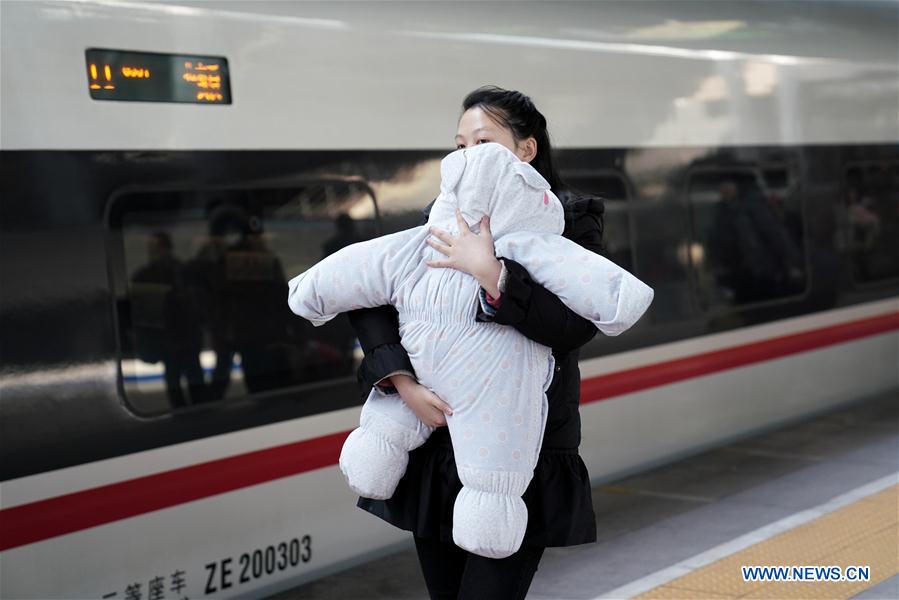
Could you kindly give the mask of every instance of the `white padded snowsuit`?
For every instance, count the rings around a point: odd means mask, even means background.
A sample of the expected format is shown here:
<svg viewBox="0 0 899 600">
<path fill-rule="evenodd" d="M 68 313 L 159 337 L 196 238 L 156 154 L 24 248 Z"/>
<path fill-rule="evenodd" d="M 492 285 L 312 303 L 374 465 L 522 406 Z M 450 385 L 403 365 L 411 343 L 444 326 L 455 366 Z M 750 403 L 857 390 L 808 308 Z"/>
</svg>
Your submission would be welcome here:
<svg viewBox="0 0 899 600">
<path fill-rule="evenodd" d="M 555 294 L 575 312 L 592 321 L 606 335 L 616 336 L 634 325 L 651 303 L 654 293 L 650 287 L 609 260 L 561 236 L 564 228 L 563 208 L 543 176 L 499 143 L 487 143 L 451 152 L 441 162 L 441 191 L 430 212 L 427 224 L 344 247 L 288 282 L 290 310 L 319 326 L 346 310 L 392 304 L 398 311 L 400 336 L 419 380 L 453 408 L 453 414 L 446 417 L 462 487 L 453 507 L 453 540 L 459 547 L 489 558 L 503 558 L 519 550 L 529 517 L 522 497 L 533 475 L 545 428 L 548 404 L 545 392 L 551 383 L 555 363 L 550 348 L 529 340 L 513 328 L 497 323 L 476 321 L 479 285 L 474 277 L 457 269 L 428 267 L 424 261 L 444 259 L 444 255 L 425 243 L 432 225 L 457 236 L 456 206 L 467 222 L 477 224 L 484 213 L 489 214 L 496 254 L 522 264 L 533 279 Z M 391 497 L 408 464 L 408 452 L 424 443 L 434 429 L 422 423 L 398 395 L 385 395 L 374 388 L 361 410 L 360 427 L 349 434 L 338 463 L 350 487 L 362 497 L 383 499 Z"/>
</svg>

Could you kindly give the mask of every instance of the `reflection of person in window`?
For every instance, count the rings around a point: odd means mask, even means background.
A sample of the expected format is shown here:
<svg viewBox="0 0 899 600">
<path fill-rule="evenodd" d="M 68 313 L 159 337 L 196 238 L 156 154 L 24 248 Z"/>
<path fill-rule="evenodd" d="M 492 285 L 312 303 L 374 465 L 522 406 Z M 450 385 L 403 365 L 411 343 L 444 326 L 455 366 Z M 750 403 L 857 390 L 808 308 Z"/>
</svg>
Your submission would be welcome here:
<svg viewBox="0 0 899 600">
<path fill-rule="evenodd" d="M 171 238 L 167 232 L 157 232 L 148 237 L 147 248 L 150 259 L 147 264 L 137 270 L 132 280 L 131 287 L 136 351 L 139 358 L 147 362 L 163 362 L 165 371 L 164 376 L 168 396 L 173 408 L 188 404 L 181 386 L 181 378 L 186 377 L 191 403 L 202 402 L 205 394 L 205 385 L 199 357 L 202 346 L 202 331 L 199 324 L 196 306 L 186 279 L 184 266 L 174 256 Z"/>
<path fill-rule="evenodd" d="M 880 220 L 878 216 L 872 209 L 873 202 L 869 196 L 860 194 L 857 188 L 852 187 L 847 190 L 847 211 L 850 230 L 850 239 L 851 249 L 856 252 L 863 252 L 872 247 L 878 235 L 880 227 Z"/>
<path fill-rule="evenodd" d="M 846 211 L 849 228 L 849 247 L 854 267 L 855 277 L 860 281 L 868 281 L 896 277 L 899 273 L 899 255 L 896 244 L 899 228 L 899 195 L 889 180 L 885 170 L 871 171 L 867 181 L 856 175 L 857 184 L 849 186 L 846 198 L 847 204 Z"/>
<path fill-rule="evenodd" d="M 335 235 L 328 239 L 323 245 L 323 258 L 346 246 L 363 240 L 358 236 L 355 226 L 355 221 L 347 213 L 341 213 L 335 220 L 335 224 L 336 230 Z"/>
<path fill-rule="evenodd" d="M 225 257 L 229 244 L 234 244 L 243 237 L 247 215 L 243 209 L 224 198 L 217 198 L 208 205 L 209 234 L 190 264 L 201 293 L 202 305 L 202 320 L 208 332 L 215 359 L 209 390 L 209 400 L 221 400 L 229 387 L 235 350 L 232 327 L 232 317 L 227 295 L 227 283 L 225 269 Z"/>
<path fill-rule="evenodd" d="M 716 266 L 718 285 L 733 290 L 735 302 L 739 304 L 787 295 L 796 291 L 802 279 L 800 253 L 764 198 L 761 188 L 752 176 L 734 176 L 723 179 L 719 186 L 720 201 L 716 204 L 715 214 L 709 236 L 710 261 Z"/>
<path fill-rule="evenodd" d="M 281 262 L 266 244 L 260 219 L 239 209 L 241 216 L 239 222 L 241 237 L 225 250 L 223 262 L 226 300 L 234 347 L 241 357 L 241 366 L 247 391 L 252 393 L 291 385 L 294 381 L 292 355 L 295 350 L 288 336 L 288 321 L 292 315 L 283 301 L 288 289 Z"/>
</svg>

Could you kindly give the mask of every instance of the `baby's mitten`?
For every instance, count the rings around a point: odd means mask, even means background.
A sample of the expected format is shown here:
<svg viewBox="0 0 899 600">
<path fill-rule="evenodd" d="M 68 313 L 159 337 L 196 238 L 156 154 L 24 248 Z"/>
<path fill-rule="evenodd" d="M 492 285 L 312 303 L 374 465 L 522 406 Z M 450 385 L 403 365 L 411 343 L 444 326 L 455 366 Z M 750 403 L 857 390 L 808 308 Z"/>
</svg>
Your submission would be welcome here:
<svg viewBox="0 0 899 600">
<path fill-rule="evenodd" d="M 420 421 L 412 409 L 408 407 L 398 394 L 388 395 L 374 388 L 362 408 L 359 427 L 351 432 L 345 441 L 339 459 L 339 467 L 350 488 L 361 496 L 374 499 L 386 499 L 392 496 L 408 465 L 408 452 L 423 444 L 434 430 Z"/>
</svg>

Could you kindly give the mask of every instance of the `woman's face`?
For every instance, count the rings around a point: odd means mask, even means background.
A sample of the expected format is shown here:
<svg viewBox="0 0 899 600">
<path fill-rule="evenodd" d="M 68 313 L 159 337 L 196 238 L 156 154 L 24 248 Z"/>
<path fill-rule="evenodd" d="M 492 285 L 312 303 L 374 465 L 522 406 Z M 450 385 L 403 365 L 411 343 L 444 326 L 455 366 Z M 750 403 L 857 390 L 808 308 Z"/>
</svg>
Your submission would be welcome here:
<svg viewBox="0 0 899 600">
<path fill-rule="evenodd" d="M 537 146 L 536 141 L 532 136 L 516 144 L 511 130 L 498 124 L 480 107 L 474 107 L 464 112 L 459 121 L 455 141 L 457 149 L 481 143 L 494 142 L 501 144 L 516 154 L 521 161 L 529 163 L 536 156 Z"/>
</svg>

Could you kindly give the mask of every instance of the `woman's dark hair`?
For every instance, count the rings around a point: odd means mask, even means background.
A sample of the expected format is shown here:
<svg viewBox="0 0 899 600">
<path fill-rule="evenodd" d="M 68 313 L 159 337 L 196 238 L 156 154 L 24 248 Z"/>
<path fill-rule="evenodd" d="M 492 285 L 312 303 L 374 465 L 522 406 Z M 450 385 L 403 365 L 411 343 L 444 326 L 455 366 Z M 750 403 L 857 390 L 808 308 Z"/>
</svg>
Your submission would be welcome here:
<svg viewBox="0 0 899 600">
<path fill-rule="evenodd" d="M 547 181 L 554 192 L 567 191 L 567 187 L 558 174 L 548 133 L 546 120 L 527 95 L 514 90 L 508 90 L 492 85 L 487 85 L 478 88 L 467 95 L 462 103 L 463 113 L 474 107 L 479 107 L 489 114 L 496 122 L 511 130 L 516 143 L 533 135 L 537 143 L 537 154 L 530 163 Z"/>
<path fill-rule="evenodd" d="M 555 194 L 565 203 L 563 196 L 569 199 L 581 199 L 589 202 L 583 210 L 589 212 L 597 224 L 601 245 L 604 234 L 604 201 L 599 197 L 595 197 L 571 186 L 564 182 L 558 173 L 547 129 L 547 121 L 528 96 L 518 91 L 508 90 L 492 85 L 486 85 L 478 88 L 467 95 L 463 101 L 463 113 L 471 108 L 478 107 L 484 110 L 499 124 L 511 130 L 516 143 L 533 136 L 537 144 L 537 153 L 530 163 L 546 180 Z"/>
</svg>

